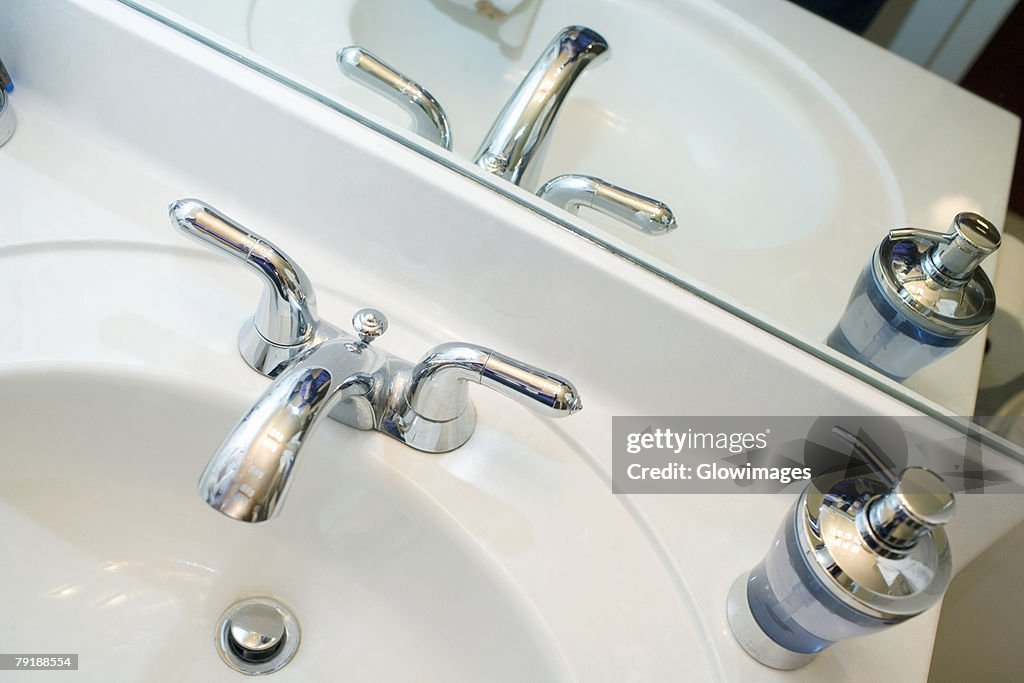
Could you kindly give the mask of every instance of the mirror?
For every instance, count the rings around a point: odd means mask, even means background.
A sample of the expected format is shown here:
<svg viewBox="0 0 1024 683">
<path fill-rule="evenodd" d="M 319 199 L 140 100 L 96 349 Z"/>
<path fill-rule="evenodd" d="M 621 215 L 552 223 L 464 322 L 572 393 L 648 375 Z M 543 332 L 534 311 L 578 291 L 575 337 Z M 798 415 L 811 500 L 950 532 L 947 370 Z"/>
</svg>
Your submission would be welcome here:
<svg viewBox="0 0 1024 683">
<path fill-rule="evenodd" d="M 999 308 L 996 323 L 941 349 L 952 351 L 898 382 L 885 377 L 825 344 L 843 315 L 859 277 L 890 229 L 907 227 L 944 233 L 960 212 L 976 212 L 1003 227 L 1018 124 L 1012 116 L 957 88 L 954 81 L 971 77 L 1015 2 L 963 3 L 956 13 L 911 0 L 833 1 L 797 0 L 824 20 L 785 0 L 694 2 L 593 0 L 250 0 L 121 0 L 532 209 L 940 419 L 965 426 L 953 416 L 1020 411 L 1024 394 L 1023 368 L 1011 349 L 1020 349 L 1022 302 Z M 1000 389 L 978 404 L 987 330 L 1006 338 L 992 341 L 993 355 L 1013 367 L 986 371 Z M 993 276 L 997 260 L 1024 258 L 1024 242 L 988 256 L 981 267 Z M 946 308 L 970 301 L 974 323 L 988 303 L 976 287 Z M 944 81 L 872 46 L 868 38 L 944 76 Z M 1004 436 L 1024 440 L 1010 428 L 986 421 Z M 989 80 L 1010 79 L 1009 70 L 988 75 Z M 846 34 L 829 19 L 868 37 Z M 929 242 L 921 242 L 918 257 L 927 257 Z"/>
</svg>

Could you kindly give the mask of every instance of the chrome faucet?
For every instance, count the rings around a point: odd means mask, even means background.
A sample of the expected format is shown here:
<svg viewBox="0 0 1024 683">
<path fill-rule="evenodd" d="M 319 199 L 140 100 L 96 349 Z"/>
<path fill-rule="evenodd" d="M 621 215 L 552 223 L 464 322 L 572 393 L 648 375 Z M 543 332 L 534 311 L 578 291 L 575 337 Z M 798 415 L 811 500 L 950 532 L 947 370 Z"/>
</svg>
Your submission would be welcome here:
<svg viewBox="0 0 1024 683">
<path fill-rule="evenodd" d="M 571 26 L 561 30 L 549 44 L 507 102 L 485 138 L 474 158 L 474 164 L 517 185 L 536 186 L 535 177 L 552 126 L 570 89 L 585 68 L 607 56 L 609 47 L 604 38 L 592 29 L 579 26 Z M 336 55 L 338 66 L 343 74 L 406 108 L 413 116 L 417 134 L 451 150 L 451 130 L 444 109 L 428 90 L 361 47 L 353 45 L 341 49 Z M 534 172 L 527 176 L 527 170 L 533 168 Z"/>
<path fill-rule="evenodd" d="M 245 324 L 239 339 L 240 352 L 250 366 L 275 380 L 214 453 L 199 482 L 200 496 L 215 509 L 237 520 L 263 522 L 274 514 L 284 496 L 299 452 L 316 425 L 327 415 L 358 430 L 376 430 L 421 451 L 439 454 L 463 446 L 475 430 L 476 414 L 468 394 L 469 383 L 481 384 L 549 417 L 566 417 L 583 409 L 578 392 L 568 380 L 486 348 L 464 342 L 437 345 L 414 364 L 376 350 L 370 344 L 387 330 L 387 317 L 373 309 L 358 310 L 353 319 L 356 337 L 316 319 L 313 289 L 303 271 L 279 249 L 197 199 L 183 199 L 170 206 L 172 224 L 186 234 L 248 263 L 268 283 L 254 319 Z M 263 331 L 279 333 L 272 341 Z"/>
<path fill-rule="evenodd" d="M 602 36 L 587 27 L 570 26 L 560 31 L 549 44 L 503 108 L 474 157 L 474 163 L 482 169 L 523 187 L 534 188 L 551 129 L 569 91 L 586 66 L 608 57 L 609 46 Z M 539 196 L 575 214 L 584 206 L 621 221 L 648 235 L 665 235 L 678 227 L 671 209 L 662 202 L 593 177 L 573 174 L 553 178 L 537 192 Z M 335 58 L 342 73 L 409 111 L 414 121 L 414 132 L 448 150 L 452 150 L 452 133 L 446 111 L 427 89 L 360 46 L 352 45 L 340 50 Z"/>
<path fill-rule="evenodd" d="M 579 26 L 571 26 L 560 31 L 549 44 L 507 102 L 482 143 L 474 159 L 476 165 L 515 184 L 536 187 L 536 176 L 551 128 L 572 85 L 589 64 L 596 63 L 608 57 L 609 45 L 601 35 L 591 29 Z"/>
</svg>

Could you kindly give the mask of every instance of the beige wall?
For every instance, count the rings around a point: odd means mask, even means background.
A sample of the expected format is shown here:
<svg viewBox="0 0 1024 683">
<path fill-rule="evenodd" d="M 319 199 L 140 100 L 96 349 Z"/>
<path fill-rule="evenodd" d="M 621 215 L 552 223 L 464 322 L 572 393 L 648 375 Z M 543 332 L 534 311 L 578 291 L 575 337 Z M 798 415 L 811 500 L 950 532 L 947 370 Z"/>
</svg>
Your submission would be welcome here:
<svg viewBox="0 0 1024 683">
<path fill-rule="evenodd" d="M 929 683 L 995 682 L 1024 680 L 1024 523 L 1015 528 L 961 571 L 952 582 L 943 603 L 929 678 Z"/>
</svg>

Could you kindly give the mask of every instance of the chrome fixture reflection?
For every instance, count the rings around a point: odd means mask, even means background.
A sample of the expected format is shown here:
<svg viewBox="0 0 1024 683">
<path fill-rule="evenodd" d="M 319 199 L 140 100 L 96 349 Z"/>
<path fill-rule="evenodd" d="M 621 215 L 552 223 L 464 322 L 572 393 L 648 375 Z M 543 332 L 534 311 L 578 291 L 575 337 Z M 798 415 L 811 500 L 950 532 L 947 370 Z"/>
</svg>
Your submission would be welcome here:
<svg viewBox="0 0 1024 683">
<path fill-rule="evenodd" d="M 474 159 L 474 163 L 484 169 L 516 184 L 534 188 L 536 171 L 540 167 L 547 137 L 552 126 L 570 89 L 586 67 L 608 56 L 609 45 L 601 35 L 585 26 L 570 26 L 560 31 L 549 44 L 505 105 L 486 136 Z M 533 173 L 527 178 L 527 171 L 533 167 Z"/>
<path fill-rule="evenodd" d="M 576 215 L 581 207 L 589 208 L 602 214 L 622 221 L 649 235 L 656 236 L 666 234 L 676 229 L 677 225 L 674 215 L 670 208 L 662 202 L 614 185 L 592 176 L 568 174 L 549 180 L 536 194 Z"/>
<path fill-rule="evenodd" d="M 298 454 L 313 429 L 326 415 L 360 430 L 377 430 L 418 450 L 435 453 L 456 449 L 472 437 L 477 417 L 467 392 L 470 382 L 486 387 L 550 417 L 566 417 L 583 408 L 577 390 L 567 379 L 486 348 L 466 343 L 444 343 L 427 352 L 415 365 L 372 348 L 371 343 L 388 329 L 385 315 L 373 309 L 362 309 L 353 318 L 356 337 L 316 320 L 312 287 L 302 271 L 276 248 L 198 200 L 180 200 L 170 206 L 171 223 L 202 242 L 252 265 L 247 255 L 259 251 L 260 244 L 273 254 L 275 268 L 260 270 L 272 284 L 285 272 L 296 288 L 287 288 L 287 297 L 272 286 L 270 291 L 288 304 L 301 299 L 307 307 L 270 305 L 272 311 L 283 311 L 276 329 L 292 332 L 288 353 L 276 356 L 277 364 L 250 361 L 250 326 L 260 335 L 261 312 L 244 327 L 238 344 L 247 362 L 260 372 L 277 378 L 219 446 L 199 481 L 200 494 L 212 507 L 235 519 L 257 522 L 271 518 L 285 494 Z"/>
<path fill-rule="evenodd" d="M 452 148 L 452 136 L 447 116 L 440 104 L 428 91 L 413 80 L 402 74 L 380 60 L 368 51 L 358 46 L 349 46 L 337 52 L 337 63 L 343 73 L 396 103 L 412 115 L 414 122 L 414 131 L 419 135 L 449 150 Z"/>
<path fill-rule="evenodd" d="M 534 188 L 549 134 L 569 90 L 586 66 L 607 56 L 609 45 L 596 31 L 580 26 L 572 26 L 564 29 L 552 40 L 503 108 L 476 154 L 473 162 L 483 170 L 527 188 Z M 538 191 L 538 195 L 574 213 L 582 206 L 587 206 L 650 235 L 664 234 L 676 228 L 673 212 L 663 202 L 617 186 L 592 176 L 566 175 L 551 180 Z M 411 111 L 415 122 L 414 131 L 423 137 L 451 150 L 451 132 L 444 109 L 426 89 L 362 48 L 354 45 L 343 48 L 336 55 L 342 73 Z"/>
</svg>

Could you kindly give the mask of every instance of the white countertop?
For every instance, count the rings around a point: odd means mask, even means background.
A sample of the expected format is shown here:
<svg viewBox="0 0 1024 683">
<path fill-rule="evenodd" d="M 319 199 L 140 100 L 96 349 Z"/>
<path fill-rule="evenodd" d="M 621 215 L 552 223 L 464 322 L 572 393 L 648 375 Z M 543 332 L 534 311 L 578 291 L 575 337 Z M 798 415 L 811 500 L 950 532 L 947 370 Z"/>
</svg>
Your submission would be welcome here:
<svg viewBox="0 0 1024 683">
<path fill-rule="evenodd" d="M 590 470 L 585 486 L 607 486 L 613 414 L 906 414 L 910 410 L 884 394 L 644 272 L 329 111 L 115 4 L 104 1 L 33 0 L 14 7 L 22 38 L 8 65 L 25 75 L 15 101 L 22 122 L 13 140 L 0 150 L 0 243 L 8 255 L 21 249 L 58 250 L 68 243 L 103 248 L 128 243 L 180 248 L 180 238 L 167 227 L 165 207 L 170 198 L 198 194 L 241 211 L 246 222 L 281 243 L 315 276 L 326 318 L 341 319 L 350 302 L 380 306 L 432 338 L 476 338 L 579 378 L 587 410 L 557 428 L 574 447 L 538 465 L 538 496 L 564 473 Z M 622 514 L 644 531 L 663 571 L 652 585 L 667 584 L 686 624 L 671 633 L 693 632 L 693 680 L 859 680 L 869 677 L 926 679 L 938 609 L 884 634 L 836 646 L 803 671 L 787 674 L 763 669 L 741 652 L 724 625 L 724 598 L 731 580 L 758 560 L 791 500 L 788 496 L 614 496 Z M 94 309 L 61 311 L 56 301 L 43 334 L 15 338 L 3 362 L 45 357 L 88 362 L 97 349 L 110 361 L 156 370 L 168 356 L 146 352 L 119 327 L 88 326 L 88 345 L 59 332 L 64 313 L 85 321 Z M 504 538 L 477 506 L 481 494 L 502 495 L 501 474 L 478 465 L 458 475 L 464 488 L 448 502 L 478 542 L 521 557 L 508 568 L 523 585 L 542 586 L 550 568 L 531 563 L 531 545 L 501 549 Z M 1024 517 L 1024 505 L 974 495 L 949 530 L 960 567 Z M 185 346 L 194 364 L 181 372 L 197 376 L 207 372 L 248 392 L 264 383 L 241 365 L 223 366 L 234 342 L 220 334 L 206 346 Z M 648 334 L 638 349 L 676 349 L 670 354 L 627 355 L 635 338 L 623 338 L 621 321 L 625 315 Z M 64 69 L 70 54 L 84 55 L 81 67 L 103 75 L 103 81 L 86 84 Z M 188 325 L 188 310 L 148 312 L 140 322 Z M 579 315 L 576 302 L 589 294 L 600 296 L 608 315 Z M 485 424 L 507 425 L 498 404 L 482 398 Z M 604 527 L 580 527 L 580 537 L 600 545 Z M 412 355 L 418 350 L 400 335 L 387 342 Z M 449 250 L 459 243 L 475 255 L 469 260 Z M 104 38 L 107 51 L 78 49 Z M 185 338 L 201 339 L 205 329 L 190 329 Z M 86 271 L 91 260 L 85 247 L 79 261 Z M 113 304 L 137 312 L 139 301 Z M 557 288 L 540 274 L 558 273 Z M 154 65 L 166 70 L 154 86 Z M 218 316 L 213 301 L 203 320 Z M 260 138 L 270 125 L 281 135 Z M 1002 457 L 986 449 L 987 464 Z M 500 238 L 500 255 L 487 248 Z M 527 532 L 540 523 L 520 520 Z M 124 87 L 132 94 L 114 105 Z"/>
</svg>

